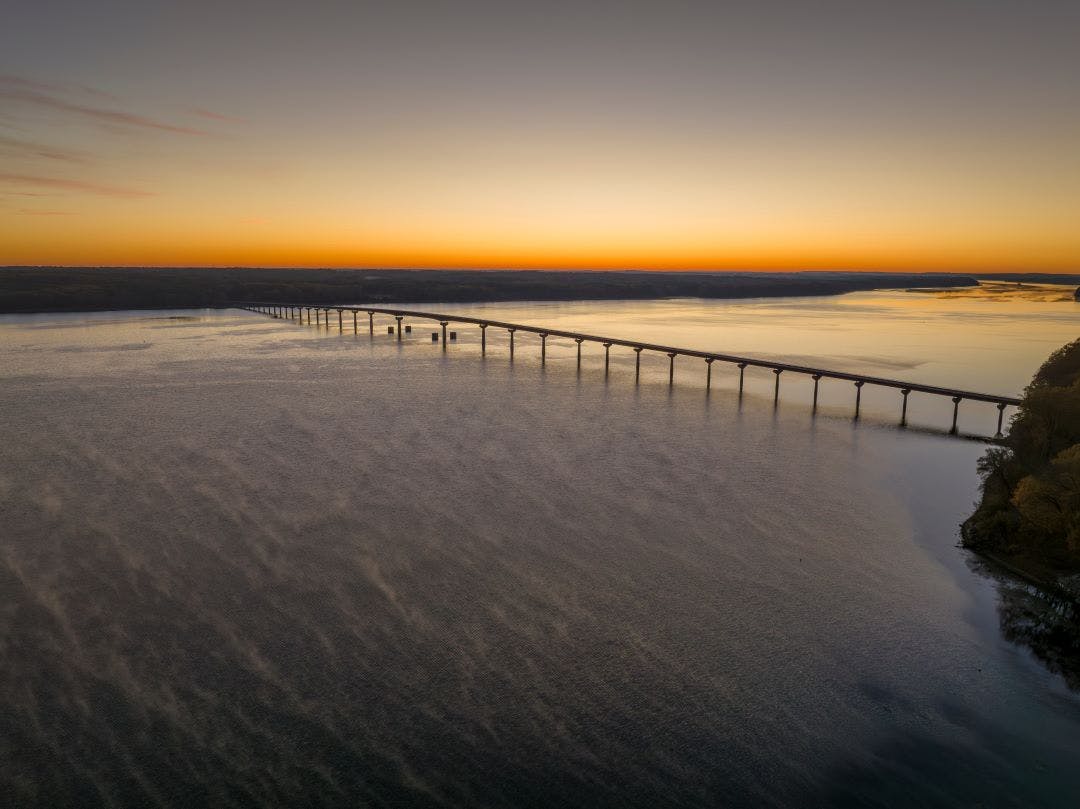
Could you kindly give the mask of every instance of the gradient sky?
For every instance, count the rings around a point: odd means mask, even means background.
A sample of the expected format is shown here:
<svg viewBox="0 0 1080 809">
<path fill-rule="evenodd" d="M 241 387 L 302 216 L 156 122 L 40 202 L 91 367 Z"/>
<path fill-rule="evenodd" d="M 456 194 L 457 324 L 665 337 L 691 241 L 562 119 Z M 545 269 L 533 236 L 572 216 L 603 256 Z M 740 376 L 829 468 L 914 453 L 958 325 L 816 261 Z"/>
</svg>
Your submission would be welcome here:
<svg viewBox="0 0 1080 809">
<path fill-rule="evenodd" d="M 6 0 L 0 32 L 0 264 L 81 264 L 759 269 L 923 269 L 1080 271 L 1080 1 L 841 2 L 393 2 Z"/>
</svg>

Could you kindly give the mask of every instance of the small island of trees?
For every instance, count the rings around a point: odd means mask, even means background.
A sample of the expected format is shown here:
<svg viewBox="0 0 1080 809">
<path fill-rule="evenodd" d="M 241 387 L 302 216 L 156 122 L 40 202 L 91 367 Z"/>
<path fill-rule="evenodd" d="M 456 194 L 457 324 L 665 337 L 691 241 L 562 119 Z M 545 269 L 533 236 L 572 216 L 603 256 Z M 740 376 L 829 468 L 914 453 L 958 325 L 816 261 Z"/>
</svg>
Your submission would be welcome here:
<svg viewBox="0 0 1080 809">
<path fill-rule="evenodd" d="M 1007 438 L 999 445 L 988 450 L 978 464 L 982 480 L 982 497 L 973 515 L 963 525 L 964 544 L 1035 579 L 1080 599 L 1080 514 L 1080 338 L 1052 353 L 1028 386 Z"/>
</svg>

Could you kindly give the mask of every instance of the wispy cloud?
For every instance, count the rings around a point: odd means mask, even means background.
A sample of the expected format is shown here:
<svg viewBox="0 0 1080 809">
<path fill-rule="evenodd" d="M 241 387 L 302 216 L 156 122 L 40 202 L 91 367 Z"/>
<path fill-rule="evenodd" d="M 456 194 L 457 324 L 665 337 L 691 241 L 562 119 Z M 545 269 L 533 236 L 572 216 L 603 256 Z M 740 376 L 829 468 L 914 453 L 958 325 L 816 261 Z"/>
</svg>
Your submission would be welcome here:
<svg viewBox="0 0 1080 809">
<path fill-rule="evenodd" d="M 201 108 L 189 108 L 187 111 L 191 114 L 208 120 L 231 123 L 247 123 L 246 119 L 234 116 L 219 113 Z"/>
<path fill-rule="evenodd" d="M 55 216 L 72 216 L 76 215 L 74 212 L 57 210 L 34 210 L 25 209 L 16 211 L 17 215 L 32 216 L 54 217 Z"/>
<path fill-rule="evenodd" d="M 156 196 L 153 192 L 75 179 L 4 173 L 0 173 L 0 183 L 12 185 L 19 187 L 28 187 L 87 193 L 112 197 L 137 198 Z M 25 195 L 26 191 L 18 191 L 19 195 Z"/>
<path fill-rule="evenodd" d="M 69 114 L 99 123 L 118 127 L 161 131 L 179 134 L 198 136 L 210 134 L 204 130 L 173 124 L 142 115 L 73 101 L 57 96 L 55 88 L 51 92 L 45 88 L 54 87 L 14 76 L 0 76 L 0 99 L 35 107 Z"/>
<path fill-rule="evenodd" d="M 32 141 L 8 137 L 0 135 L 0 155 L 5 155 L 19 157 L 40 158 L 65 162 L 83 164 L 89 162 L 87 157 L 83 153 Z"/>
<path fill-rule="evenodd" d="M 49 93 L 76 93 L 103 99 L 114 101 L 118 100 L 116 96 L 107 92 L 76 83 L 47 83 L 8 74 L 0 74 L 0 85 L 5 85 Z"/>
</svg>

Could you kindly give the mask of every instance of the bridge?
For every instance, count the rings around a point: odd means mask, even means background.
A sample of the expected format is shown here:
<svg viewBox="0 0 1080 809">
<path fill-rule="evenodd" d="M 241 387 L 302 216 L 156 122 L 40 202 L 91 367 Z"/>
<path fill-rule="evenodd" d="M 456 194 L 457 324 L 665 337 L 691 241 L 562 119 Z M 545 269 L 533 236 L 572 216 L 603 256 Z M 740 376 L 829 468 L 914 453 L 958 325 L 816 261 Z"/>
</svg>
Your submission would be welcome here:
<svg viewBox="0 0 1080 809">
<path fill-rule="evenodd" d="M 605 372 L 610 364 L 610 349 L 614 346 L 630 348 L 635 352 L 635 382 L 640 379 L 641 352 L 645 351 L 665 354 L 669 359 L 669 385 L 674 385 L 676 357 L 698 358 L 706 363 L 706 388 L 711 386 L 712 364 L 717 361 L 734 365 L 739 369 L 739 394 L 743 393 L 745 368 L 753 367 L 771 370 L 774 375 L 774 404 L 779 402 L 781 374 L 788 373 L 809 376 L 814 382 L 812 406 L 817 410 L 819 383 L 823 378 L 851 382 L 855 388 L 854 418 L 859 419 L 862 388 L 867 385 L 896 389 L 901 393 L 901 426 L 907 425 L 908 396 L 913 392 L 952 399 L 953 407 L 950 434 L 956 435 L 958 428 L 959 407 L 962 401 L 993 403 L 998 409 L 996 437 L 1001 437 L 1005 408 L 1021 403 L 1018 398 L 948 388 L 748 357 L 653 344 L 621 339 L 458 315 L 411 310 L 364 306 L 360 307 L 256 302 L 236 302 L 235 307 L 277 318 L 288 319 L 310 324 L 313 311 L 316 325 L 330 326 L 331 313 L 336 313 L 339 331 L 344 331 L 346 314 L 351 315 L 353 333 L 359 333 L 359 315 L 367 314 L 369 333 L 373 335 L 375 314 L 387 315 L 396 319 L 396 326 L 388 326 L 388 333 L 396 334 L 397 341 L 403 340 L 403 321 L 407 318 L 432 321 L 440 324 L 442 349 L 447 350 L 447 328 L 450 323 L 477 325 L 481 332 L 481 352 L 486 355 L 487 329 L 492 328 L 508 331 L 510 358 L 514 358 L 515 334 L 519 332 L 537 335 L 540 339 L 541 364 L 546 363 L 547 339 L 551 337 L 572 339 L 577 345 L 577 361 L 580 368 L 582 343 L 601 344 L 605 350 Z M 433 342 L 439 339 L 439 333 L 432 333 Z"/>
</svg>

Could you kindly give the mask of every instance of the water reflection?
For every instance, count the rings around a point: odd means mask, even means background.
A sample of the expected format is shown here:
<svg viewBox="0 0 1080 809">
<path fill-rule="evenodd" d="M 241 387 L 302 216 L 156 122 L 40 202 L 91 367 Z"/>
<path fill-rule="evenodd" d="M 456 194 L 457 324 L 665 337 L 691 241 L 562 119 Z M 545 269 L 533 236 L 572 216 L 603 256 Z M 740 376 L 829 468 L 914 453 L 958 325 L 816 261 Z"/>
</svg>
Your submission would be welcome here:
<svg viewBox="0 0 1080 809">
<path fill-rule="evenodd" d="M 982 575 L 995 580 L 999 599 L 998 608 L 1001 632 L 1007 640 L 1028 650 L 1050 671 L 1061 676 L 1070 689 L 1080 692 L 1080 612 L 1075 601 L 1047 591 L 1022 579 L 990 562 L 974 559 L 971 567 Z"/>
</svg>

